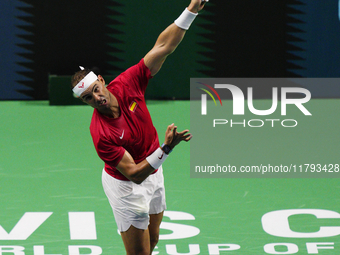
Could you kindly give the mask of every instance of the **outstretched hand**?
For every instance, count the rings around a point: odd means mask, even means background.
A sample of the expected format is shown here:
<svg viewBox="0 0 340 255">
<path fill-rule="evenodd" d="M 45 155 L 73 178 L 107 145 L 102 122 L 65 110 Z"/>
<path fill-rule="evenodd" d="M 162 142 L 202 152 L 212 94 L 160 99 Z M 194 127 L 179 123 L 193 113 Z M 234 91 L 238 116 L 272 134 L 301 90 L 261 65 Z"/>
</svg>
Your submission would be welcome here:
<svg viewBox="0 0 340 255">
<path fill-rule="evenodd" d="M 208 2 L 208 0 L 203 0 L 205 1 L 199 0 L 191 0 L 191 2 L 189 6 L 188 5 L 188 10 L 194 13 L 197 13 L 204 8 L 206 2 Z"/>
<path fill-rule="evenodd" d="M 179 133 L 177 131 L 177 126 L 176 126 L 173 124 L 172 124 L 168 126 L 166 131 L 164 144 L 168 145 L 172 149 L 178 144 L 182 141 L 184 141 L 188 142 L 192 137 L 193 136 L 189 133 L 189 130 L 185 130 Z"/>
</svg>

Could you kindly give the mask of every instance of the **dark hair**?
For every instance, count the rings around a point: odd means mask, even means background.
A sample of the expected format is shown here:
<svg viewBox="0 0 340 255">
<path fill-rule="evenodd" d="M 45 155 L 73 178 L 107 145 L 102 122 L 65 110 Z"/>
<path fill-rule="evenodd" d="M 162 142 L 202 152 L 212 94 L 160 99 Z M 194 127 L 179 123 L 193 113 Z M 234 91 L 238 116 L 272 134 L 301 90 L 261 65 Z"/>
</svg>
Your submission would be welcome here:
<svg viewBox="0 0 340 255">
<path fill-rule="evenodd" d="M 87 68 L 83 69 L 85 70 L 81 70 L 77 72 L 72 76 L 71 81 L 71 88 L 73 89 L 87 74 L 91 72 L 91 70 Z"/>
</svg>

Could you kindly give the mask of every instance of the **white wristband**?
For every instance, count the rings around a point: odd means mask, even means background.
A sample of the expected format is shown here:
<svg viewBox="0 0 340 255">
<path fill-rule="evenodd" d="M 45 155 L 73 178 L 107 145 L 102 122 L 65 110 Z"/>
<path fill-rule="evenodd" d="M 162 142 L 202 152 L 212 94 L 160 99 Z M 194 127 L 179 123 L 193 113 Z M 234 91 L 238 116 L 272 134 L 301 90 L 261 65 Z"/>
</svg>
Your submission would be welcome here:
<svg viewBox="0 0 340 255">
<path fill-rule="evenodd" d="M 168 156 L 168 155 L 164 153 L 164 152 L 161 148 L 157 148 L 150 156 L 149 155 L 146 159 L 148 162 L 154 169 L 158 169 L 166 159 Z"/>
<path fill-rule="evenodd" d="M 177 26 L 185 30 L 188 30 L 190 26 L 198 14 L 199 13 L 193 13 L 191 12 L 186 8 L 182 13 L 174 22 Z"/>
<path fill-rule="evenodd" d="M 151 166 L 155 169 L 158 169 L 163 163 L 169 155 L 165 154 L 163 150 L 160 148 L 159 148 L 153 152 L 150 156 L 146 158 L 146 161 L 148 161 L 150 165 Z"/>
</svg>

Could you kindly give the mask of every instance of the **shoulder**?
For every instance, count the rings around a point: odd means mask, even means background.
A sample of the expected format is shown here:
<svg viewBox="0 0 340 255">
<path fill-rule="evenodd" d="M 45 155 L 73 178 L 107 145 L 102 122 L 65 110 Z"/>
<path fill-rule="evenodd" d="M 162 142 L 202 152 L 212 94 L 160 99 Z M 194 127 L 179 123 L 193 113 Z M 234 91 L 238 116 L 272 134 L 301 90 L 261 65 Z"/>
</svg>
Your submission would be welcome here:
<svg viewBox="0 0 340 255">
<path fill-rule="evenodd" d="M 152 78 L 151 73 L 149 69 L 145 64 L 144 59 L 141 59 L 138 63 L 134 65 L 127 69 L 115 78 L 112 82 L 117 81 L 122 81 L 125 79 L 133 79 L 137 77 L 142 76 L 148 79 L 150 79 Z"/>
<path fill-rule="evenodd" d="M 132 66 L 118 76 L 112 81 L 111 81 L 107 87 L 109 91 L 115 94 L 118 93 L 123 93 L 123 91 L 127 89 L 129 92 L 130 90 L 137 91 L 139 95 L 140 94 L 144 94 L 150 78 L 151 79 L 152 78 L 151 73 L 149 69 L 145 64 L 143 59 L 141 59 L 137 64 Z"/>
<path fill-rule="evenodd" d="M 129 75 L 134 74 L 138 75 L 139 74 L 143 74 L 151 78 L 151 73 L 148 67 L 145 65 L 144 58 L 142 58 L 138 63 L 134 65 L 127 69 L 124 73 L 127 73 Z"/>
</svg>

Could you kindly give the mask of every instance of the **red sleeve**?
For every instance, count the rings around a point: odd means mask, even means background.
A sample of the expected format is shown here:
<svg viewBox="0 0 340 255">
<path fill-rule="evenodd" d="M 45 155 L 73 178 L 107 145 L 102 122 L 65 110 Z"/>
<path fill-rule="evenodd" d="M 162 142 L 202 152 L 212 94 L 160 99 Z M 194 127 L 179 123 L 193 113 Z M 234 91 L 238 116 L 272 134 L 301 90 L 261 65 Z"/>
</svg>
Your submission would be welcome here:
<svg viewBox="0 0 340 255">
<path fill-rule="evenodd" d="M 130 82 L 129 81 L 129 86 L 134 86 L 135 89 L 144 95 L 148 84 L 149 79 L 152 79 L 151 72 L 144 62 L 144 59 L 141 59 L 139 63 L 131 67 L 124 72 L 129 78 Z"/>
<path fill-rule="evenodd" d="M 105 139 L 100 139 L 96 144 L 95 142 L 95 147 L 98 155 L 104 162 L 112 167 L 116 167 L 121 160 L 125 152 L 124 148 L 120 146 L 115 146 L 112 142 L 108 141 L 104 138 Z"/>
</svg>

